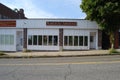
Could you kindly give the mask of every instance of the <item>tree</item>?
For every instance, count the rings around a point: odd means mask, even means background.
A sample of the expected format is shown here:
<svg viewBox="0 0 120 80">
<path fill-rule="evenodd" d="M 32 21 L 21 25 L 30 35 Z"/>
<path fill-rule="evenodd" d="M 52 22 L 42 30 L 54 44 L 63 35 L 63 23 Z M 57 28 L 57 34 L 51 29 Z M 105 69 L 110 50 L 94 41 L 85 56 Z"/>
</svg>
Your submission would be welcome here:
<svg viewBox="0 0 120 80">
<path fill-rule="evenodd" d="M 112 49 L 114 48 L 114 34 L 120 27 L 120 0 L 82 0 L 82 4 L 80 6 L 83 11 L 84 12 L 85 12 L 87 16 L 86 19 L 94 21 L 96 21 L 101 29 L 106 31 L 110 37 L 111 50 Z"/>
</svg>

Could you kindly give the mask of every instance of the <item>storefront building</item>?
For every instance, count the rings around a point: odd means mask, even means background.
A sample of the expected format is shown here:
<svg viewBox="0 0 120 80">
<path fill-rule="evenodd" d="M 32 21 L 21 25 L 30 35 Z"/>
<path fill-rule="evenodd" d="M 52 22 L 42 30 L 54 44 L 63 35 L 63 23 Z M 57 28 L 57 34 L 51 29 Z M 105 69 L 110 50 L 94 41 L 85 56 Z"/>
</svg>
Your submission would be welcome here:
<svg viewBox="0 0 120 80">
<path fill-rule="evenodd" d="M 71 50 L 84 50 L 97 49 L 101 49 L 101 31 L 99 31 L 98 26 L 96 23 L 97 22 L 92 22 L 88 20 L 78 19 L 20 19 L 16 20 L 0 20 L 0 51 L 21 51 L 25 49 L 30 50 L 39 50 L 46 51 L 50 50 L 54 51 Z"/>
</svg>

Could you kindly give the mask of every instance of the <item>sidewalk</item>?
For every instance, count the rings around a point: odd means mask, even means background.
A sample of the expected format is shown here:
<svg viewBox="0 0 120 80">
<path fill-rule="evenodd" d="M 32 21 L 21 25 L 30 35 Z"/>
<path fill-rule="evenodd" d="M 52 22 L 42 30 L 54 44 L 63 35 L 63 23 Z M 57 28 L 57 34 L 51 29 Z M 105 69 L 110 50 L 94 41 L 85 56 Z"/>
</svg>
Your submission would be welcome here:
<svg viewBox="0 0 120 80">
<path fill-rule="evenodd" d="M 4 53 L 7 54 L 7 57 L 5 58 L 9 57 L 10 58 L 11 57 L 16 58 L 20 58 L 24 57 L 22 58 L 27 57 L 33 58 L 37 57 L 35 58 L 40 57 L 67 57 L 80 56 L 98 56 L 105 55 L 109 55 L 109 54 L 108 50 L 91 50 L 87 51 L 69 51 L 55 52 L 39 52 L 41 51 L 37 52 L 32 51 L 34 52 L 20 52 L 8 53 Z"/>
<path fill-rule="evenodd" d="M 4 53 L 8 55 L 3 56 L 0 56 L 0 58 L 32 58 L 47 57 L 76 57 L 80 56 L 78 57 L 83 56 L 98 56 L 113 55 L 120 55 L 120 54 L 110 54 L 108 50 L 89 50 L 87 51 L 63 51 L 61 52 L 57 51 L 59 52 L 55 51 L 57 52 L 51 51 L 53 52 L 45 51 L 47 52 L 43 51 L 34 52 L 36 51 L 30 52 L 16 52 L 10 53 L 12 52 Z M 117 50 L 120 52 L 120 49 Z"/>
</svg>

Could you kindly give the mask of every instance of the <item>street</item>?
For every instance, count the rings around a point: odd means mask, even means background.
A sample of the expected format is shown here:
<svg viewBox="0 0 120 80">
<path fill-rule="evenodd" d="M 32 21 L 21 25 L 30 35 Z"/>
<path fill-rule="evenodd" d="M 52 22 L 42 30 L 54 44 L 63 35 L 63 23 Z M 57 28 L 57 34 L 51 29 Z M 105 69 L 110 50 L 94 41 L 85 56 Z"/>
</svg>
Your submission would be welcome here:
<svg viewBox="0 0 120 80">
<path fill-rule="evenodd" d="M 9 59 L 0 59 L 0 80 L 120 80 L 120 57 L 119 55 L 113 56 L 97 56 L 79 57 L 71 57 L 47 58 L 27 58 Z"/>
</svg>

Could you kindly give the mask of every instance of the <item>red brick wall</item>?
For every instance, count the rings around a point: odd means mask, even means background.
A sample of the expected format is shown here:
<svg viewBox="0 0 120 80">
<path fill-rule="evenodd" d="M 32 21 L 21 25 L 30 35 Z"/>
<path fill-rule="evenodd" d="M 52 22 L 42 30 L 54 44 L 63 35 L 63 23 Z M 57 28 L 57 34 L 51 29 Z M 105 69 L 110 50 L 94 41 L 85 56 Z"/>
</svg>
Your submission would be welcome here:
<svg viewBox="0 0 120 80">
<path fill-rule="evenodd" d="M 59 29 L 59 46 L 63 46 L 63 29 Z"/>
<path fill-rule="evenodd" d="M 23 48 L 27 49 L 27 28 L 24 28 L 23 31 L 23 35 L 24 35 L 23 39 L 24 41 Z"/>
<path fill-rule="evenodd" d="M 1 20 L 2 19 L 7 19 L 5 17 L 9 18 L 10 19 L 26 19 L 25 15 L 24 14 L 24 13 L 19 12 L 21 11 L 16 12 L 11 9 L 8 7 L 0 3 L 0 13 L 2 16 Z"/>
<path fill-rule="evenodd" d="M 115 49 L 119 48 L 119 32 L 117 30 L 115 33 L 115 39 L 114 48 L 117 48 Z"/>
</svg>

